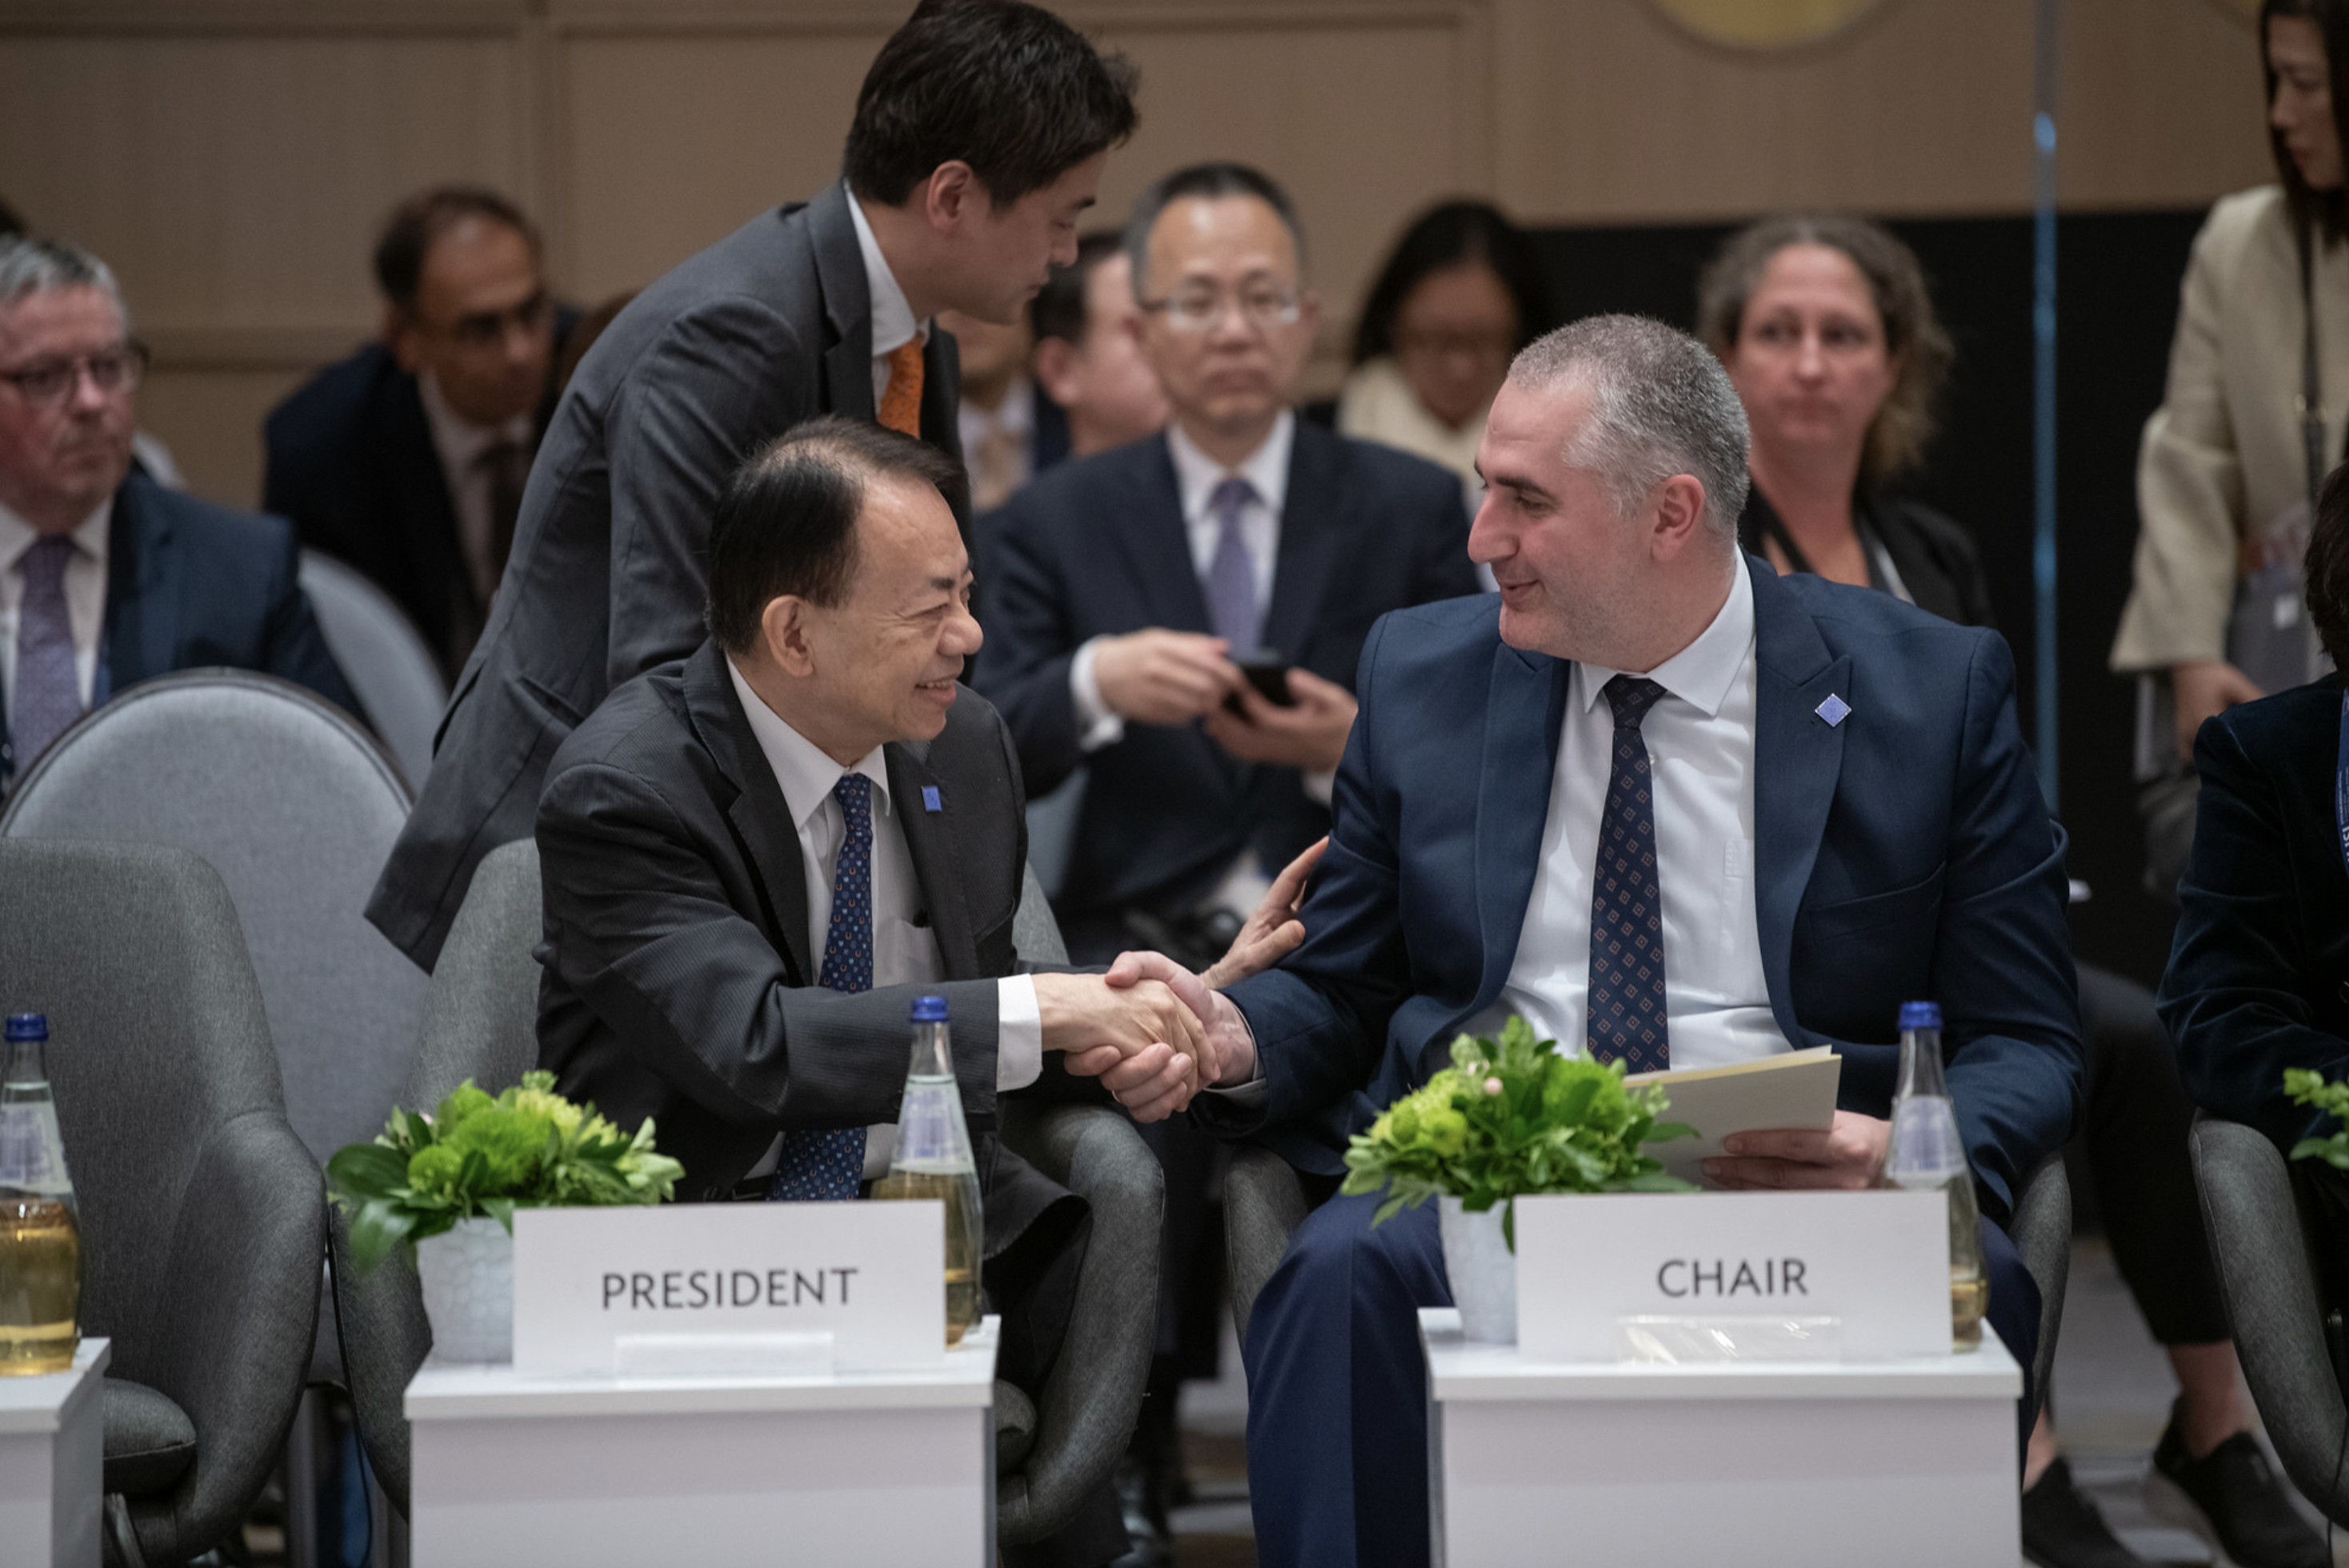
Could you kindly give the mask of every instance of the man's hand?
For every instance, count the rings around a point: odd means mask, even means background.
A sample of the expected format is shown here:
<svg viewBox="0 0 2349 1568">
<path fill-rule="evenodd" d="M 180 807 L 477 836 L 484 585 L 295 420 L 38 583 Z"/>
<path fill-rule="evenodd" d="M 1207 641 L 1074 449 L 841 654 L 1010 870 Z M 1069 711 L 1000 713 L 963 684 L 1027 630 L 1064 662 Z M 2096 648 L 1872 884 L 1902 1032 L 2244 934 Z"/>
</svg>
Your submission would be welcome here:
<svg viewBox="0 0 2349 1568">
<path fill-rule="evenodd" d="M 1212 1087 L 1243 1084 L 1256 1076 L 1257 1062 L 1254 1035 L 1234 1003 L 1164 954 L 1149 951 L 1132 951 L 1120 954 L 1103 978 L 1113 988 L 1157 983 L 1166 985 L 1204 1026 L 1207 1057 L 1202 1068 L 1202 1085 Z"/>
<path fill-rule="evenodd" d="M 1330 841 L 1325 835 L 1296 857 L 1271 885 L 1222 958 L 1200 976 L 1206 985 L 1217 990 L 1267 969 L 1302 942 L 1307 933 L 1299 916 L 1307 880 Z"/>
<path fill-rule="evenodd" d="M 1729 1190 L 1869 1190 L 1880 1185 L 1889 1136 L 1889 1121 L 1838 1109 L 1829 1130 L 1758 1130 L 1732 1135 L 1724 1140 L 1727 1156 L 1703 1161 L 1704 1174 Z"/>
<path fill-rule="evenodd" d="M 1245 717 L 1219 708 L 1205 717 L 1206 733 L 1231 755 L 1242 760 L 1293 767 L 1310 772 L 1335 770 L 1340 760 L 1359 706 L 1350 691 L 1301 668 L 1292 667 L 1288 671 L 1288 685 L 1295 705 L 1284 708 L 1266 700 L 1251 687 L 1242 686 L 1237 694 Z"/>
<path fill-rule="evenodd" d="M 1151 627 L 1125 635 L 1103 638 L 1094 657 L 1093 676 L 1102 701 L 1111 711 L 1130 721 L 1164 725 L 1184 724 L 1218 709 L 1227 695 L 1245 686 L 1245 678 L 1226 656 L 1227 645 L 1222 638 Z"/>
<path fill-rule="evenodd" d="M 2203 722 L 2233 706 L 2261 698 L 2267 694 L 2239 669 L 2221 659 L 2178 665 L 2171 668 L 2178 752 L 2180 760 L 2191 762 L 2195 737 Z"/>
<path fill-rule="evenodd" d="M 1100 1077 L 1108 1091 L 1140 1121 L 1156 1120 L 1185 1107 L 1200 1085 L 1207 1051 L 1204 1031 L 1195 1013 L 1164 983 L 1109 985 L 1102 976 L 1069 974 L 1039 974 L 1033 977 L 1041 1021 L 1043 1049 L 1064 1051 L 1066 1069 L 1076 1076 Z"/>
</svg>

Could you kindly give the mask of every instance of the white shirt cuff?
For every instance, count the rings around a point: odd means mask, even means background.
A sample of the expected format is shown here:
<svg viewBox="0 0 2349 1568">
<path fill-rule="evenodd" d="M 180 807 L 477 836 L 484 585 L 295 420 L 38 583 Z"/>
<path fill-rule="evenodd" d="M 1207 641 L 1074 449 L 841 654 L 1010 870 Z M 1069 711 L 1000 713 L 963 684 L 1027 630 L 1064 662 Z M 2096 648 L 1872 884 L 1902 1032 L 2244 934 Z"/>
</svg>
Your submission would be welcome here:
<svg viewBox="0 0 2349 1568">
<path fill-rule="evenodd" d="M 1090 753 L 1123 739 L 1124 719 L 1109 709 L 1101 694 L 1094 669 L 1102 637 L 1097 636 L 1085 642 L 1077 651 L 1071 664 L 1070 686 L 1079 730 L 1078 745 L 1081 751 Z"/>
<path fill-rule="evenodd" d="M 1041 1076 L 1042 1032 L 1040 1005 L 1031 975 L 1006 976 L 999 980 L 998 1057 L 998 1092 L 1015 1090 L 1034 1083 Z"/>
<path fill-rule="evenodd" d="M 1335 769 L 1306 771 L 1302 777 L 1302 788 L 1309 799 L 1326 808 L 1331 806 L 1334 790 Z"/>
</svg>

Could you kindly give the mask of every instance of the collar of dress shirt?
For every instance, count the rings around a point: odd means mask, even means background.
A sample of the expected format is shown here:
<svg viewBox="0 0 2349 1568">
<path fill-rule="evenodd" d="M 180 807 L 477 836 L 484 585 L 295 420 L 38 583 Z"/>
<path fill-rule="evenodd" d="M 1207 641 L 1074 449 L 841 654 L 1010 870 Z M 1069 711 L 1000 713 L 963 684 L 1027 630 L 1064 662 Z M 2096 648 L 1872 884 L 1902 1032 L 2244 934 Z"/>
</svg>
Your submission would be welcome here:
<svg viewBox="0 0 2349 1568">
<path fill-rule="evenodd" d="M 32 526 L 6 506 L 0 503 L 0 573 L 15 570 L 40 535 Z M 102 567 L 107 562 L 109 536 L 114 498 L 109 494 L 73 532 L 72 537 L 81 552 Z"/>
<path fill-rule="evenodd" d="M 866 276 L 873 357 L 880 358 L 917 336 L 926 345 L 931 323 L 916 321 L 907 299 L 894 276 L 862 208 L 860 200 L 849 190 L 848 203 Z"/>
<path fill-rule="evenodd" d="M 429 370 L 418 372 L 419 390 L 434 449 L 452 490 L 468 476 L 482 455 L 502 441 L 511 441 L 527 448 L 533 433 L 533 420 L 528 413 L 518 415 L 502 426 L 485 427 L 466 420 L 448 402 Z"/>
<path fill-rule="evenodd" d="M 1755 621 L 1749 574 L 1743 550 L 1734 551 L 1735 573 L 1725 602 L 1704 631 L 1694 641 L 1646 675 L 1671 694 L 1692 704 L 1710 717 L 1716 716 L 1740 670 L 1754 652 Z M 1588 712 L 1602 694 L 1607 682 L 1619 672 L 1587 664 L 1578 664 L 1576 696 L 1582 711 Z"/>
<path fill-rule="evenodd" d="M 728 669 L 752 730 L 786 800 L 796 832 L 825 804 L 838 780 L 848 772 L 861 774 L 873 782 L 879 808 L 885 810 L 890 794 L 883 749 L 876 747 L 852 767 L 843 768 L 778 716 L 752 688 L 729 657 Z"/>
<path fill-rule="evenodd" d="M 1282 515 L 1293 443 L 1295 417 L 1292 411 L 1283 408 L 1263 443 L 1237 467 L 1228 469 L 1199 449 L 1175 421 L 1167 426 L 1167 439 L 1186 521 L 1195 523 L 1207 515 L 1215 487 L 1226 478 L 1237 476 L 1250 482 L 1259 501 L 1277 521 Z"/>
</svg>

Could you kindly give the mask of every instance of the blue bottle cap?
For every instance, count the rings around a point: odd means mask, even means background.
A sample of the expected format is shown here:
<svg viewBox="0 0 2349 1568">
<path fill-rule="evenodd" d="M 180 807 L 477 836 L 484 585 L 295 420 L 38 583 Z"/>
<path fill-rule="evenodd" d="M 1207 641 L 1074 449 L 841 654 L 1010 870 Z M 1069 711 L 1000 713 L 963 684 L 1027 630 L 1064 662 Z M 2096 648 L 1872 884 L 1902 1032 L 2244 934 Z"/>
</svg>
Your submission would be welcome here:
<svg viewBox="0 0 2349 1568">
<path fill-rule="evenodd" d="M 1937 1003 L 1926 1001 L 1902 1003 L 1899 1016 L 1899 1027 L 1903 1032 L 1927 1028 L 1938 1030 L 1942 1026 L 1941 1012 Z"/>
<path fill-rule="evenodd" d="M 26 1013 L 10 1016 L 6 1019 L 5 1036 L 6 1041 L 32 1040 L 45 1041 L 49 1038 L 46 1015 Z"/>
<path fill-rule="evenodd" d="M 911 1016 L 914 1023 L 944 1023 L 948 1021 L 948 1010 L 947 999 L 940 995 L 931 995 L 916 997 L 912 1005 Z"/>
</svg>

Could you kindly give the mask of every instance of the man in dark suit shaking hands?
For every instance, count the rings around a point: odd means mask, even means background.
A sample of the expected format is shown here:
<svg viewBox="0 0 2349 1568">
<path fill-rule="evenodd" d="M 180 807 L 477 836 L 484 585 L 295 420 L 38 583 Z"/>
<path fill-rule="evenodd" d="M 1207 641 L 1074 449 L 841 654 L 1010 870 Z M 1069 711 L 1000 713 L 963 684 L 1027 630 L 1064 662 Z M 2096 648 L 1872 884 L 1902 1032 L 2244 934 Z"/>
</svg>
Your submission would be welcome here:
<svg viewBox="0 0 2349 1568">
<path fill-rule="evenodd" d="M 1025 838 L 1017 771 L 1002 721 L 957 678 L 981 637 L 968 609 L 970 574 L 952 510 L 965 482 L 959 465 L 936 449 L 866 423 L 832 418 L 809 423 L 753 457 L 720 503 L 712 528 L 709 641 L 620 687 L 555 753 L 537 816 L 546 913 L 540 1061 L 625 1128 L 655 1117 L 689 1201 L 848 1199 L 887 1170 L 905 1076 L 909 1004 L 923 993 L 946 996 L 985 1199 L 985 1283 L 1006 1327 L 1001 1375 L 1032 1392 L 1057 1349 L 1084 1223 L 1084 1206 L 996 1140 L 998 1094 L 1095 1092 L 1071 1078 L 1094 1077 L 1139 1119 L 1162 1118 L 1188 1100 L 1201 1058 L 1197 1022 L 1162 983 L 1112 990 L 1098 975 L 1019 973 L 1011 927 L 1023 886 Z M 1098 1564 L 1125 1550 L 1114 1493 L 1106 1485 L 1064 1550 L 1011 1560 Z"/>
<path fill-rule="evenodd" d="M 1488 490 L 1470 540 L 1500 594 L 1392 614 L 1371 634 L 1361 659 L 1361 712 L 1337 780 L 1332 836 L 1304 916 L 1309 937 L 1282 966 L 1216 994 L 1191 988 L 1153 954 L 1123 965 L 1174 981 L 1208 1021 L 1222 1087 L 1191 1108 L 1226 1133 L 1257 1135 L 1309 1174 L 1336 1174 L 1348 1136 L 1445 1063 L 1454 1035 L 1516 1012 L 1572 1050 L 1643 1068 L 1704 1067 L 1826 1044 L 1842 1055 L 1840 1105 L 1830 1130 L 1745 1133 L 1708 1172 L 1732 1188 L 1868 1188 L 1881 1176 L 1903 1000 L 1940 1003 L 1950 1084 L 1983 1214 L 1992 1324 L 2026 1367 L 2037 1337 L 2038 1294 L 2001 1228 L 2027 1174 L 2070 1135 L 2081 1063 L 2061 851 L 2014 717 L 2012 655 L 1995 633 L 1956 626 L 1883 595 L 1806 575 L 1781 579 L 1734 544 L 1745 479 L 1746 420 L 1721 365 L 1697 342 L 1656 322 L 1607 315 L 1562 328 L 1522 352 L 1493 408 L 1478 462 Z M 1450 1300 L 1432 1204 L 1371 1229 L 1373 1198 L 1337 1198 L 1306 1219 L 1249 1321 L 1251 1495 L 1266 1563 L 1424 1563 L 1428 1549 L 1424 1385 L 1413 1308 Z M 1661 963 L 1626 962 L 1637 944 L 1661 944 Z"/>
<path fill-rule="evenodd" d="M 1079 215 L 1092 203 L 1107 153 L 1134 125 L 1131 71 L 1048 13 L 1016 0 L 926 0 L 879 53 L 861 89 L 837 187 L 760 218 L 658 280 L 625 308 L 579 365 L 534 461 L 492 620 L 457 684 L 426 789 L 371 900 L 368 917 L 419 964 L 431 965 L 481 855 L 528 832 L 547 761 L 564 738 L 620 682 L 692 651 L 701 639 L 708 521 L 730 474 L 761 442 L 819 413 L 868 418 L 926 439 L 956 458 L 957 364 L 951 337 L 927 325 L 944 308 L 1006 324 L 1019 319 L 1054 263 L 1073 260 Z"/>
</svg>

